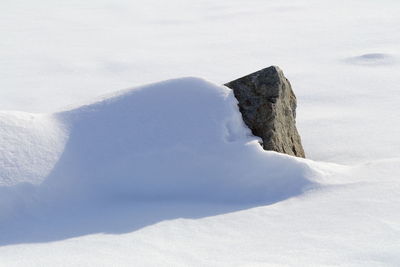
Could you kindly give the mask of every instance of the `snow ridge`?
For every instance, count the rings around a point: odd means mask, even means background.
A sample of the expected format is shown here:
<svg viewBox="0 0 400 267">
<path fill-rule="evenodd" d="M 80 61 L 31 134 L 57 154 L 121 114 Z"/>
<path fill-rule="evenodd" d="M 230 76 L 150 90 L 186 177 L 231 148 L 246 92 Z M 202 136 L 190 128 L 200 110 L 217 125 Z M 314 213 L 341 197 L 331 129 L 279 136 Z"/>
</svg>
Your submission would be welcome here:
<svg viewBox="0 0 400 267">
<path fill-rule="evenodd" d="M 233 94 L 228 88 L 216 85 L 199 78 L 190 77 L 161 82 L 124 91 L 114 96 L 70 110 L 51 114 L 4 113 L 0 118 L 3 130 L 1 134 L 3 151 L 0 158 L 1 170 L 0 190 L 4 191 L 2 201 L 8 210 L 14 205 L 29 206 L 33 199 L 43 203 L 57 204 L 90 202 L 95 200 L 116 199 L 163 201 L 167 200 L 242 203 L 270 203 L 299 194 L 313 183 L 309 178 L 316 174 L 306 161 L 277 153 L 263 151 L 242 120 Z M 7 166 L 11 158 L 16 158 L 17 167 Z"/>
</svg>

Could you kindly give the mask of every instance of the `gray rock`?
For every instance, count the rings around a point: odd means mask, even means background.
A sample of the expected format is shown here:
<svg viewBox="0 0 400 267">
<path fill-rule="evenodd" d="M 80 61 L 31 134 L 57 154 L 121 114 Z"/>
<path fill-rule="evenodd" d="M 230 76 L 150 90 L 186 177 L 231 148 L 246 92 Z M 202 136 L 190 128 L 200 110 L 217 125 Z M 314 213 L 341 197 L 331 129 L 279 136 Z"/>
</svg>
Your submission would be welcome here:
<svg viewBox="0 0 400 267">
<path fill-rule="evenodd" d="M 262 145 L 265 150 L 271 150 L 299 157 L 305 157 L 305 155 L 295 123 L 297 102 L 293 91 L 289 82 L 280 69 L 274 65 L 228 83 L 224 85 L 233 90 L 235 96 L 238 100 L 239 104 L 239 108 L 245 122 L 255 136 L 261 137 L 262 141 Z"/>
</svg>

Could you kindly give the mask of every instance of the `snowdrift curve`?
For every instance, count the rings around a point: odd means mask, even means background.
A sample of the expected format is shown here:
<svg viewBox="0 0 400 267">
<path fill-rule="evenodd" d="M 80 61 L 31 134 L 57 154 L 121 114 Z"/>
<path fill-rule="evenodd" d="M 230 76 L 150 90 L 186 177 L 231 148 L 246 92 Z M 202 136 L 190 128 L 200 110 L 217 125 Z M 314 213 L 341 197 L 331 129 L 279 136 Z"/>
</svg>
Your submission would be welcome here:
<svg viewBox="0 0 400 267">
<path fill-rule="evenodd" d="M 3 112 L 0 118 L 1 127 L 0 184 L 2 215 L 36 203 L 65 203 L 90 201 L 96 199 L 165 200 L 237 202 L 274 202 L 300 193 L 313 183 L 309 179 L 315 172 L 305 160 L 262 150 L 257 140 L 245 126 L 237 107 L 237 103 L 230 89 L 210 83 L 198 78 L 183 78 L 153 84 L 123 91 L 116 95 L 70 110 L 48 115 L 38 115 L 23 113 Z"/>
</svg>

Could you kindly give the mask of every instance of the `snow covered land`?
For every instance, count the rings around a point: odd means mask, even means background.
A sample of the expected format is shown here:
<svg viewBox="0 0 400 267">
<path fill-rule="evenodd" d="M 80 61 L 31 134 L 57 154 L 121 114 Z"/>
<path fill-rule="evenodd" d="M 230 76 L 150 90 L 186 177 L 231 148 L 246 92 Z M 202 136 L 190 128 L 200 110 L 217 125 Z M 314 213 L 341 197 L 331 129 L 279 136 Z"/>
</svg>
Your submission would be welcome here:
<svg viewBox="0 0 400 267">
<path fill-rule="evenodd" d="M 353 266 L 400 266 L 400 49 L 400 2 L 392 0 L 377 1 L 367 0 L 332 1 L 326 0 L 250 0 L 214 1 L 206 0 L 134 1 L 122 0 L 54 1 L 2 0 L 0 6 L 0 266 Z M 303 159 L 263 150 L 244 124 L 231 90 L 220 85 L 270 65 L 279 65 L 291 82 L 298 99 L 297 122 L 307 158 Z"/>
</svg>

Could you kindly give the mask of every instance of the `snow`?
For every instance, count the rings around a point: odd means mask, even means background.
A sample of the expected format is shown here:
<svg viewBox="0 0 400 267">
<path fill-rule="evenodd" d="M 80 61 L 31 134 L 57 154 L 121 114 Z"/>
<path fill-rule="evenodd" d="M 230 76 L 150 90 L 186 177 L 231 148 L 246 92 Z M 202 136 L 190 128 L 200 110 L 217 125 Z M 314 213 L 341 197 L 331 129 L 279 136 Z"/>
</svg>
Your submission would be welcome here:
<svg viewBox="0 0 400 267">
<path fill-rule="evenodd" d="M 0 88 L 0 213 L 0 266 L 333 266 L 398 266 L 400 245 L 399 149 L 400 54 L 398 48 L 400 34 L 399 1 L 379 1 L 310 1 L 300 0 L 272 1 L 258 0 L 250 1 L 170 0 L 167 4 L 157 0 L 145 1 L 106 0 L 96 1 L 5 1 L 0 2 Z M 270 65 L 280 65 L 291 82 L 298 98 L 297 122 L 308 160 L 263 151 L 242 122 L 231 92 L 221 84 Z M 175 78 L 189 76 L 204 78 Z"/>
<path fill-rule="evenodd" d="M 141 201 L 199 201 L 229 203 L 270 203 L 299 194 L 312 184 L 313 170 L 302 160 L 273 152 L 265 152 L 243 123 L 232 91 L 223 86 L 213 84 L 198 78 L 181 78 L 123 91 L 113 96 L 70 110 L 47 115 L 56 122 L 38 125 L 47 129 L 41 136 L 28 127 L 36 116 L 28 114 L 17 117 L 12 113 L 5 117 L 3 127 L 7 153 L 1 159 L 3 164 L 1 180 L 5 209 L 9 210 L 15 201 L 19 206 L 22 199 L 9 201 L 7 197 L 15 198 L 14 194 L 22 195 L 27 200 L 23 207 L 29 210 L 33 204 L 55 206 L 78 205 L 108 200 Z M 22 143 L 8 141 L 9 136 L 27 141 Z M 13 158 L 17 159 L 15 166 L 7 167 Z M 10 120 L 19 126 L 7 125 Z M 42 169 L 51 171 L 37 172 Z M 20 129 L 27 129 L 28 134 Z M 19 188 L 20 183 L 26 186 Z M 27 184 L 32 186 L 27 190 Z"/>
<path fill-rule="evenodd" d="M 34 114 L 19 112 L 2 111 L 0 114 L 0 132 L 1 139 L 0 148 L 1 157 L 0 168 L 0 186 L 12 186 L 26 182 L 34 184 L 41 184 L 42 178 L 48 175 L 57 161 L 63 150 L 66 137 L 62 127 L 53 116 L 44 114 Z"/>
</svg>

